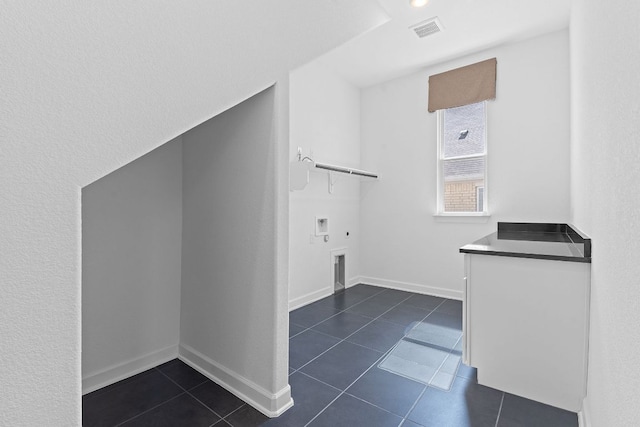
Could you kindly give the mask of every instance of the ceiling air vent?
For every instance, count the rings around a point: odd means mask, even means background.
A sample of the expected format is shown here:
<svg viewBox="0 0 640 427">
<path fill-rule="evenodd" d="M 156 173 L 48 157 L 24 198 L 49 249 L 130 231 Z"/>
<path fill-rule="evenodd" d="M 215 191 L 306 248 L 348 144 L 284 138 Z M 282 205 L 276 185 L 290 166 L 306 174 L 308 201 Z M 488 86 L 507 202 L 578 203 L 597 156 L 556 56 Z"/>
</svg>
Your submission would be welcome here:
<svg viewBox="0 0 640 427">
<path fill-rule="evenodd" d="M 443 27 L 438 17 L 434 17 L 409 27 L 409 29 L 413 30 L 419 38 L 423 38 L 442 31 Z"/>
</svg>

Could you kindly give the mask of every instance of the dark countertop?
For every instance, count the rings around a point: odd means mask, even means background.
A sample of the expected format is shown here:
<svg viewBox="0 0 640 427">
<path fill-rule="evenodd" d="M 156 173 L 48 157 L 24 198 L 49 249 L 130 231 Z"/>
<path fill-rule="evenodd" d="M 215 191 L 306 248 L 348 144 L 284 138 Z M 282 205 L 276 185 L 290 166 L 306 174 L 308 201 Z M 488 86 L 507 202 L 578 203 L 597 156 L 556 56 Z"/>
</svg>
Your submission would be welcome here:
<svg viewBox="0 0 640 427">
<path fill-rule="evenodd" d="M 591 263 L 591 240 L 574 227 L 567 224 L 535 223 L 514 223 L 498 222 L 497 231 L 459 249 L 461 253 L 465 253 L 513 257 L 555 260 L 587 263 Z"/>
</svg>

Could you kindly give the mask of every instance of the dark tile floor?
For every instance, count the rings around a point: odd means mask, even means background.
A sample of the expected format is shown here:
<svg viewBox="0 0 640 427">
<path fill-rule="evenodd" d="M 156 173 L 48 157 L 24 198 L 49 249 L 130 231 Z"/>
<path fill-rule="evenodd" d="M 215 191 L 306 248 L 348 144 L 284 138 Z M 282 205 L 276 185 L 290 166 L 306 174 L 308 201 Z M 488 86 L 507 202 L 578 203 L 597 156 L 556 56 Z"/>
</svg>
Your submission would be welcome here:
<svg viewBox="0 0 640 427">
<path fill-rule="evenodd" d="M 498 427 L 577 427 L 578 415 L 479 385 L 475 379 L 475 370 L 461 364 L 450 391 L 444 391 L 388 372 L 377 367 L 384 356 L 402 337 L 413 322 L 424 321 L 461 330 L 461 302 L 365 285 L 357 285 L 340 294 L 334 295 L 290 313 L 290 384 L 295 405 L 278 418 L 269 419 L 179 360 L 175 360 L 84 396 L 83 401 L 83 426 L 216 426 L 251 427 L 255 426 L 408 427 L 479 427 L 483 426 Z"/>
</svg>

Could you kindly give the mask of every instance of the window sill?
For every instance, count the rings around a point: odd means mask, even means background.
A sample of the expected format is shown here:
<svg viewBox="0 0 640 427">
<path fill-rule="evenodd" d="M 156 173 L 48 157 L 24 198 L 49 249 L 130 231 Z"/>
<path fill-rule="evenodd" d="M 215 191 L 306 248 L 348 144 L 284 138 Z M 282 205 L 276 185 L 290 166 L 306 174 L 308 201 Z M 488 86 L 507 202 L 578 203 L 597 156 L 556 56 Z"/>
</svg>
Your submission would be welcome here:
<svg viewBox="0 0 640 427">
<path fill-rule="evenodd" d="M 491 215 L 487 212 L 444 212 L 440 213 L 433 214 L 434 219 L 438 222 L 442 222 L 477 223 L 487 223 Z"/>
</svg>

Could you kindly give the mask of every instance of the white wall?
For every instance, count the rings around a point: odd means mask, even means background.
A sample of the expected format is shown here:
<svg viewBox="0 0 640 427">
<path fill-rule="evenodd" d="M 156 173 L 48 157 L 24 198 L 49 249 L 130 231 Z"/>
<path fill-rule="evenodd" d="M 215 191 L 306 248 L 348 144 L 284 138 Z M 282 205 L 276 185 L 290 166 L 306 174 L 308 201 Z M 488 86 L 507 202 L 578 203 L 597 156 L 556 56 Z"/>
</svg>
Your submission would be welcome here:
<svg viewBox="0 0 640 427">
<path fill-rule="evenodd" d="M 83 248 L 82 271 L 82 362 L 83 392 L 91 391 L 177 356 L 179 336 L 180 304 L 182 210 L 182 168 L 181 139 L 177 138 L 142 157 L 84 188 L 82 192 L 82 244 Z"/>
<path fill-rule="evenodd" d="M 572 220 L 593 239 L 592 283 L 588 389 L 584 410 L 587 427 L 640 425 L 640 410 L 637 403 L 640 369 L 638 363 L 640 351 L 640 289 L 639 285 L 640 266 L 636 260 L 640 249 L 640 120 L 640 85 L 637 78 L 640 65 L 640 30 L 636 22 L 640 13 L 640 3 L 628 0 L 608 3 L 587 0 L 574 3 L 571 24 L 572 114 Z"/>
<path fill-rule="evenodd" d="M 3 2 L 0 17 L 0 50 L 2 57 L 0 120 L 0 204 L 0 261 L 2 305 L 0 312 L 0 382 L 8 392 L 0 400 L 0 419 L 10 426 L 77 425 L 81 424 L 81 188 L 170 140 L 273 83 L 285 73 L 353 37 L 384 22 L 388 18 L 376 3 L 365 0 L 326 3 L 309 0 L 269 0 L 247 3 L 232 0 L 181 2 L 143 0 L 138 2 L 97 1 L 88 3 Z M 286 164 L 281 164 L 282 174 L 286 174 Z"/>
<path fill-rule="evenodd" d="M 283 409 L 276 400 L 282 399 L 284 405 L 290 404 L 286 359 L 275 353 L 278 347 L 288 348 L 288 330 L 286 322 L 279 323 L 277 298 L 279 287 L 286 305 L 286 283 L 278 283 L 276 267 L 278 257 L 286 257 L 287 233 L 278 234 L 276 204 L 279 187 L 274 176 L 279 147 L 275 98 L 275 88 L 260 93 L 183 135 L 183 234 L 180 354 L 267 413 Z M 281 152 L 287 151 L 286 143 Z"/>
<path fill-rule="evenodd" d="M 289 298 L 292 309 L 333 293 L 331 250 L 346 248 L 346 273 L 347 285 L 352 284 L 359 274 L 359 247 L 360 179 L 335 173 L 333 192 L 329 194 L 328 172 L 311 171 L 309 185 L 303 190 L 290 192 L 290 279 Z M 290 161 L 297 161 L 297 148 L 302 147 L 304 156 L 310 156 L 316 161 L 356 168 L 360 166 L 360 91 L 324 66 L 320 59 L 295 70 L 291 74 Z M 315 237 L 315 219 L 317 215 L 329 217 L 329 242 L 324 242 L 323 237 Z"/>
<path fill-rule="evenodd" d="M 364 282 L 453 297 L 461 297 L 463 258 L 458 252 L 459 247 L 495 230 L 497 221 L 566 222 L 569 218 L 569 51 L 568 30 L 521 42 L 503 46 L 423 70 L 417 73 L 365 89 L 362 96 L 362 166 L 379 171 L 380 181 L 363 188 L 361 207 L 361 270 Z M 436 114 L 427 113 L 428 79 L 430 75 L 493 57 L 497 58 L 497 99 L 488 103 L 488 174 L 490 219 L 459 220 L 436 218 L 436 166 L 437 144 Z"/>
</svg>

